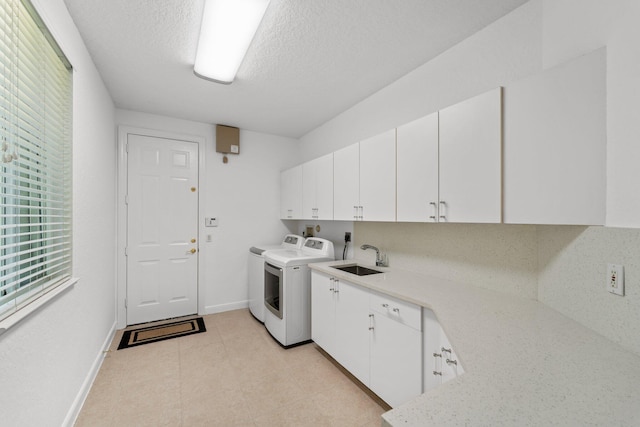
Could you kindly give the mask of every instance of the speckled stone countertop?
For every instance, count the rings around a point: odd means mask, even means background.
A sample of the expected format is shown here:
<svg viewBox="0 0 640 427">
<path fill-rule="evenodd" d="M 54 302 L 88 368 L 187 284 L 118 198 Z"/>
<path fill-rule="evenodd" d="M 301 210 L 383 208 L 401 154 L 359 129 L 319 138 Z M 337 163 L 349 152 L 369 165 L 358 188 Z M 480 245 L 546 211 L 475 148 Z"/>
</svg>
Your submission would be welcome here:
<svg viewBox="0 0 640 427">
<path fill-rule="evenodd" d="M 640 357 L 539 302 L 438 278 L 395 269 L 373 267 L 385 273 L 359 277 L 330 267 L 335 265 L 355 263 L 351 260 L 309 264 L 312 269 L 431 309 L 436 315 L 452 345 L 466 373 L 383 415 L 383 425 L 404 426 L 640 426 Z"/>
</svg>

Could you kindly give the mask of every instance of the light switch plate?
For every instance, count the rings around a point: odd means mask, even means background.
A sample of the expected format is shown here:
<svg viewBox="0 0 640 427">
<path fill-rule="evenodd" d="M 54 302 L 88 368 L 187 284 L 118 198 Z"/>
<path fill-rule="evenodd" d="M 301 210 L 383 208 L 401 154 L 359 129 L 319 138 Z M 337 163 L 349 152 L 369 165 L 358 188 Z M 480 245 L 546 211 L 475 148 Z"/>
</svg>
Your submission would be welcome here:
<svg viewBox="0 0 640 427">
<path fill-rule="evenodd" d="M 611 293 L 621 296 L 624 296 L 624 266 L 620 265 L 612 264 L 607 264 L 607 290 Z"/>
</svg>

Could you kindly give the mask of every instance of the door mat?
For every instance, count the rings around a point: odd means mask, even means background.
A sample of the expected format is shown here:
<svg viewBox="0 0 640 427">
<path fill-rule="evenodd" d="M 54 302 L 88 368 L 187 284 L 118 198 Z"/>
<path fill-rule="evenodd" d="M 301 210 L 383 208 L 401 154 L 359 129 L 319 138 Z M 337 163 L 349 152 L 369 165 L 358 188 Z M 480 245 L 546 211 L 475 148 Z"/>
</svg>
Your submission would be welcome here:
<svg viewBox="0 0 640 427">
<path fill-rule="evenodd" d="M 206 332 L 205 324 L 202 317 L 186 319 L 158 325 L 148 326 L 125 331 L 118 347 L 118 350 L 160 341 L 199 333 Z"/>
</svg>

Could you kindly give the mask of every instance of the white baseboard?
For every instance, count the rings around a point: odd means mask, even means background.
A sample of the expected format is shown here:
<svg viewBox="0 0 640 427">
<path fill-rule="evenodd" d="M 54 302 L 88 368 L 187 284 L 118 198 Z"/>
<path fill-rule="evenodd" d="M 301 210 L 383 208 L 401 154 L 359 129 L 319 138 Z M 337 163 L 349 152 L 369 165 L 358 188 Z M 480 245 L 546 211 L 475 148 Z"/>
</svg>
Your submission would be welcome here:
<svg viewBox="0 0 640 427">
<path fill-rule="evenodd" d="M 107 351 L 108 351 L 116 331 L 116 322 L 114 322 L 104 342 L 102 347 L 90 369 L 79 391 L 62 424 L 63 426 L 72 427 L 74 424 L 88 395 L 102 364 Z"/>
<path fill-rule="evenodd" d="M 234 310 L 248 308 L 249 306 L 249 300 L 245 300 L 241 301 L 230 303 L 215 305 L 205 306 L 204 313 L 199 314 L 205 315 L 219 313 Z"/>
</svg>

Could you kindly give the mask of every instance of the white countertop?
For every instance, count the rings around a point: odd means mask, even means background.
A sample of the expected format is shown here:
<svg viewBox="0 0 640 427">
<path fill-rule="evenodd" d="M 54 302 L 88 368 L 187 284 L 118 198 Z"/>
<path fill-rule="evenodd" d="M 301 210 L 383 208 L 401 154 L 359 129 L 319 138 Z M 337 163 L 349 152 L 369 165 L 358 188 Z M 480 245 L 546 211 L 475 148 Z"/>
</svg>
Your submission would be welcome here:
<svg viewBox="0 0 640 427">
<path fill-rule="evenodd" d="M 617 344 L 539 302 L 438 278 L 390 268 L 372 267 L 385 273 L 360 277 L 329 267 L 342 264 L 365 263 L 350 260 L 309 264 L 312 269 L 431 309 L 436 315 L 465 371 L 462 375 L 383 415 L 386 426 L 584 426 L 640 426 L 640 357 Z"/>
</svg>

